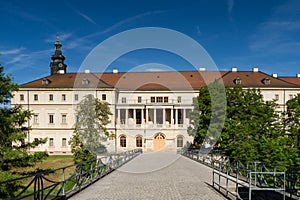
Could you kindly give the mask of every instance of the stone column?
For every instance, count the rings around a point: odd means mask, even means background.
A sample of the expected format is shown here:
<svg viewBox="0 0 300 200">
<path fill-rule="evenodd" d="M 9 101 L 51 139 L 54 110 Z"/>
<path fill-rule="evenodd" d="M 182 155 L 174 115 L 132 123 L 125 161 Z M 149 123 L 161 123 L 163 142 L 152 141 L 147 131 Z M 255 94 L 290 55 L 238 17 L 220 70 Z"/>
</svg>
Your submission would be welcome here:
<svg viewBox="0 0 300 200">
<path fill-rule="evenodd" d="M 182 109 L 183 113 L 183 125 L 187 124 L 186 123 L 186 119 L 185 121 L 186 117 L 186 109 Z"/>
<path fill-rule="evenodd" d="M 166 111 L 164 107 L 163 109 L 163 127 L 165 127 L 166 123 L 165 124 L 166 118 L 166 112 L 165 114 Z"/>
<path fill-rule="evenodd" d="M 144 118 L 144 109 L 141 109 L 141 125 L 143 125 L 145 121 Z"/>
<path fill-rule="evenodd" d="M 153 122 L 155 128 L 156 126 L 156 109 L 153 109 L 154 115 L 154 117 Z"/>
<path fill-rule="evenodd" d="M 148 124 L 149 115 L 148 108 L 146 108 L 146 114 L 145 123 Z"/>
<path fill-rule="evenodd" d="M 121 118 L 120 109 L 118 109 L 117 112 L 118 116 L 117 121 L 117 125 L 120 126 L 122 124 L 120 122 Z"/>
<path fill-rule="evenodd" d="M 178 109 L 175 109 L 175 125 L 178 125 Z"/>
<path fill-rule="evenodd" d="M 125 118 L 125 125 L 127 128 L 128 124 L 128 109 L 126 107 Z"/>
<path fill-rule="evenodd" d="M 172 127 L 174 123 L 174 109 L 172 107 L 171 112 L 171 118 L 170 123 Z"/>
<path fill-rule="evenodd" d="M 136 109 L 133 109 L 133 117 L 134 123 L 136 126 Z"/>
</svg>

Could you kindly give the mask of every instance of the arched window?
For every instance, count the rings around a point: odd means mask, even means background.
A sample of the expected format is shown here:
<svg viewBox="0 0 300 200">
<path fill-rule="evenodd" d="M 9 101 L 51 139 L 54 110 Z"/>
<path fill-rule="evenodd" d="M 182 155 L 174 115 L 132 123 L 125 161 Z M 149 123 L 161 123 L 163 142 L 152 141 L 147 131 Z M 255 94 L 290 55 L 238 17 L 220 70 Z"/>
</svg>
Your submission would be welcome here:
<svg viewBox="0 0 300 200">
<path fill-rule="evenodd" d="M 178 136 L 177 139 L 177 147 L 183 147 L 183 136 Z"/>
<path fill-rule="evenodd" d="M 136 139 L 136 147 L 142 147 L 142 137 L 141 136 L 137 136 Z"/>
<path fill-rule="evenodd" d="M 122 147 L 126 147 L 126 136 L 122 135 L 120 138 L 120 146 Z"/>
</svg>

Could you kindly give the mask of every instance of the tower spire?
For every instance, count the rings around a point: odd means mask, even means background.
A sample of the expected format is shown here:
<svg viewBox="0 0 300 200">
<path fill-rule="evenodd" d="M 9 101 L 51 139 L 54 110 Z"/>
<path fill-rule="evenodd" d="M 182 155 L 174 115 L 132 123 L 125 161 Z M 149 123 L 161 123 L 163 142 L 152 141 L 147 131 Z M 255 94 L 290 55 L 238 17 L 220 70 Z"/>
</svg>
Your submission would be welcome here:
<svg viewBox="0 0 300 200">
<path fill-rule="evenodd" d="M 63 74 L 66 73 L 66 69 L 67 65 L 64 62 L 65 58 L 62 53 L 62 45 L 59 40 L 59 35 L 57 32 L 56 37 L 56 42 L 54 43 L 55 49 L 54 54 L 51 56 L 52 62 L 50 62 L 50 65 L 51 75 L 59 73 L 59 74 Z"/>
</svg>

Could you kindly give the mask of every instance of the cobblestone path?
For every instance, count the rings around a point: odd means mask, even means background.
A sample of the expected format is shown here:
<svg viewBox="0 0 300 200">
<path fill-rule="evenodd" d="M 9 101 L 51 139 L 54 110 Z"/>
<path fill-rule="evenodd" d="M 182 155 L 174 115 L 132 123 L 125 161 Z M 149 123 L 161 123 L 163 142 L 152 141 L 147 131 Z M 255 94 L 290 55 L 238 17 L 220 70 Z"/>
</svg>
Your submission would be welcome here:
<svg viewBox="0 0 300 200">
<path fill-rule="evenodd" d="M 216 200 L 226 199 L 210 187 L 212 176 L 212 169 L 206 166 L 174 153 L 160 152 L 156 152 L 154 153 L 144 153 L 123 166 L 74 196 L 70 199 L 75 200 L 109 199 L 118 200 L 118 199 L 135 200 L 174 200 L 195 200 L 199 199 Z"/>
</svg>

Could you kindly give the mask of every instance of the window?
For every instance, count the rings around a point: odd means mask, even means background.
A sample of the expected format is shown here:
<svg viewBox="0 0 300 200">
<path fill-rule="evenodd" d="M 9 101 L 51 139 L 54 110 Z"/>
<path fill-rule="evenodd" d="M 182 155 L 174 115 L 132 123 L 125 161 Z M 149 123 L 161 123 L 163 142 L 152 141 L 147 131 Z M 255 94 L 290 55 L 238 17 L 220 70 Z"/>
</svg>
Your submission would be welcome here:
<svg viewBox="0 0 300 200">
<path fill-rule="evenodd" d="M 163 97 L 156 97 L 156 102 L 159 103 L 163 102 Z"/>
<path fill-rule="evenodd" d="M 53 101 L 53 94 L 49 94 L 49 101 Z"/>
<path fill-rule="evenodd" d="M 164 97 L 164 103 L 168 103 L 168 97 Z"/>
<path fill-rule="evenodd" d="M 183 147 L 183 136 L 178 136 L 177 139 L 177 147 Z"/>
<path fill-rule="evenodd" d="M 151 103 L 155 103 L 155 97 L 151 97 Z"/>
<path fill-rule="evenodd" d="M 33 123 L 36 124 L 38 123 L 38 115 L 36 114 L 34 114 Z"/>
<path fill-rule="evenodd" d="M 24 94 L 20 94 L 20 101 L 24 101 Z"/>
<path fill-rule="evenodd" d="M 54 146 L 54 138 L 49 138 L 49 146 L 52 147 Z"/>
<path fill-rule="evenodd" d="M 142 138 L 143 137 L 140 136 L 136 137 L 136 147 L 142 147 Z"/>
<path fill-rule="evenodd" d="M 78 101 L 78 94 L 75 94 L 74 96 L 74 100 L 77 101 Z"/>
<path fill-rule="evenodd" d="M 106 94 L 102 94 L 102 100 L 105 101 L 106 101 Z"/>
<path fill-rule="evenodd" d="M 120 146 L 122 147 L 126 147 L 126 136 L 122 135 L 120 138 Z"/>
<path fill-rule="evenodd" d="M 140 95 L 138 98 L 138 103 L 141 103 L 142 101 L 142 97 Z"/>
<path fill-rule="evenodd" d="M 122 97 L 122 103 L 126 103 L 126 97 Z"/>
<path fill-rule="evenodd" d="M 289 99 L 293 99 L 293 95 L 291 93 L 289 96 Z"/>
<path fill-rule="evenodd" d="M 275 94 L 275 100 L 279 100 L 279 94 Z"/>
<path fill-rule="evenodd" d="M 262 84 L 269 85 L 270 85 L 270 79 L 268 78 L 264 78 L 262 82 L 264 83 Z"/>
<path fill-rule="evenodd" d="M 62 101 L 66 101 L 66 94 L 62 94 Z"/>
<path fill-rule="evenodd" d="M 50 82 L 48 79 L 44 78 L 42 81 L 42 85 L 48 85 Z"/>
<path fill-rule="evenodd" d="M 54 116 L 55 115 L 51 114 L 49 116 L 49 123 L 52 124 L 54 123 Z"/>
<path fill-rule="evenodd" d="M 182 97 L 180 96 L 177 97 L 177 102 L 180 103 L 182 102 Z"/>
<path fill-rule="evenodd" d="M 36 94 L 34 94 L 34 101 L 38 101 L 38 95 Z"/>
<path fill-rule="evenodd" d="M 67 123 L 66 120 L 67 115 L 66 114 L 62 114 L 62 123 Z"/>
<path fill-rule="evenodd" d="M 83 79 L 82 81 L 82 85 L 88 85 L 89 84 L 89 80 L 87 79 Z"/>
<path fill-rule="evenodd" d="M 237 85 L 241 85 L 241 80 L 238 76 L 234 81 L 235 84 Z"/>
<path fill-rule="evenodd" d="M 67 139 L 66 141 L 66 138 L 62 138 L 62 146 L 64 147 L 68 146 L 66 144 Z"/>
</svg>

